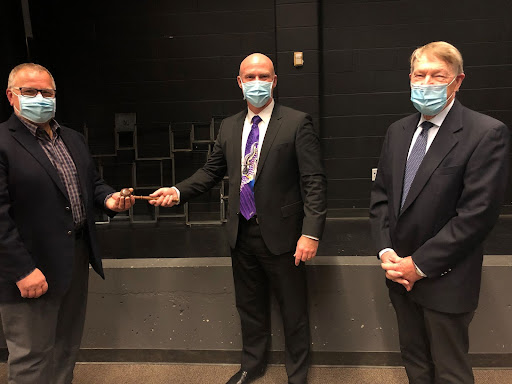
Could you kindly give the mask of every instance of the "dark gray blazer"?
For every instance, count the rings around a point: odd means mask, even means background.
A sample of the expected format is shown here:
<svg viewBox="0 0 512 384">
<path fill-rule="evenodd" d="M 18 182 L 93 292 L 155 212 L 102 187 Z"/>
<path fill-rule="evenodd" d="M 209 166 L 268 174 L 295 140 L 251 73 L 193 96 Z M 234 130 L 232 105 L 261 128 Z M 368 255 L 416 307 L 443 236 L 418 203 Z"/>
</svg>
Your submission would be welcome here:
<svg viewBox="0 0 512 384">
<path fill-rule="evenodd" d="M 410 296 L 414 300 L 427 308 L 448 313 L 463 313 L 476 309 L 479 296 L 483 255 L 482 243 L 496 222 L 505 193 L 509 163 L 509 130 L 502 122 L 469 109 L 456 101 L 439 130 L 419 169 L 403 207 L 400 212 L 400 203 L 407 155 L 413 135 L 420 117 L 419 113 L 404 118 L 392 124 L 387 131 L 378 167 L 378 173 L 371 192 L 370 216 L 373 236 L 377 251 L 392 247 L 400 257 L 411 256 L 416 264 L 428 277 L 418 281 L 409 294 L 400 284 L 387 280 L 388 286 Z"/>
<path fill-rule="evenodd" d="M 74 257 L 74 224 L 66 189 L 46 154 L 37 141 L 17 116 L 13 114 L 10 119 L 0 125 L 0 302 L 23 300 L 15 282 L 37 267 L 41 270 L 46 277 L 49 287 L 47 295 L 58 294 L 65 292 L 71 280 Z M 74 161 L 79 177 L 81 192 L 87 218 L 86 235 L 91 248 L 90 262 L 96 272 L 103 277 L 103 273 L 95 229 L 95 206 L 104 209 L 104 198 L 115 190 L 105 184 L 98 174 L 94 162 L 89 153 L 84 137 L 75 131 L 62 126 L 60 134 Z M 116 213 L 107 211 L 112 216 Z"/>
<path fill-rule="evenodd" d="M 303 234 L 320 238 L 324 228 L 326 213 L 326 178 L 322 164 L 320 142 L 318 132 L 313 126 L 311 117 L 304 113 L 275 104 L 261 149 L 254 189 L 257 214 L 263 239 L 266 245 L 274 255 L 294 251 L 298 239 Z M 180 192 L 181 201 L 184 202 L 208 190 L 219 182 L 227 173 L 229 177 L 229 190 L 228 215 L 226 227 L 231 248 L 235 248 L 238 231 L 241 173 L 241 144 L 244 121 L 247 109 L 223 121 L 211 155 L 205 165 L 188 179 L 176 185 Z"/>
</svg>

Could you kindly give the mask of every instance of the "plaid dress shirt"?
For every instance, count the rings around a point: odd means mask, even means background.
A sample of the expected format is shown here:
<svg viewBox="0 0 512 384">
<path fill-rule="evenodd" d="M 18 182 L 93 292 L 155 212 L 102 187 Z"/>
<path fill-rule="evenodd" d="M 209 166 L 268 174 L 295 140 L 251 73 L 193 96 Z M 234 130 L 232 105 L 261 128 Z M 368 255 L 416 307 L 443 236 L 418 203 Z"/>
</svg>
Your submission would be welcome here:
<svg viewBox="0 0 512 384">
<path fill-rule="evenodd" d="M 76 168 L 72 158 L 60 135 L 60 126 L 53 118 L 50 122 L 50 126 L 53 133 L 52 139 L 44 129 L 40 128 L 36 125 L 29 122 L 24 119 L 20 119 L 29 130 L 33 134 L 55 168 L 61 181 L 66 188 L 71 205 L 72 214 L 75 226 L 75 228 L 79 228 L 84 225 L 86 218 L 85 209 L 81 198 L 80 185 Z"/>
</svg>

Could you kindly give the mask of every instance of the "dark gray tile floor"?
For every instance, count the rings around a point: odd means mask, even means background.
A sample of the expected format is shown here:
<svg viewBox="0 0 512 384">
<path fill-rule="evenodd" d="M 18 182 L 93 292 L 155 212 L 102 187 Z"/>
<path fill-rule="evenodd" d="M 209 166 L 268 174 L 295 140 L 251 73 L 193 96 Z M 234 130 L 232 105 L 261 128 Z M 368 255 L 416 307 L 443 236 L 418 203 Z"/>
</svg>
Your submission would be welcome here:
<svg viewBox="0 0 512 384">
<path fill-rule="evenodd" d="M 105 364 L 83 363 L 76 366 L 74 384 L 165 384 L 224 384 L 232 374 L 239 370 L 237 365 L 206 365 L 192 364 L 188 365 L 172 364 Z M 345 367 L 312 367 L 310 373 L 309 384 L 407 384 L 407 379 L 403 368 Z M 512 384 L 512 369 L 475 369 L 475 384 Z M 254 382 L 254 384 L 286 384 L 286 379 L 284 366 L 270 366 L 264 377 Z M 0 364 L 0 384 L 7 384 L 6 375 L 6 364 Z"/>
</svg>

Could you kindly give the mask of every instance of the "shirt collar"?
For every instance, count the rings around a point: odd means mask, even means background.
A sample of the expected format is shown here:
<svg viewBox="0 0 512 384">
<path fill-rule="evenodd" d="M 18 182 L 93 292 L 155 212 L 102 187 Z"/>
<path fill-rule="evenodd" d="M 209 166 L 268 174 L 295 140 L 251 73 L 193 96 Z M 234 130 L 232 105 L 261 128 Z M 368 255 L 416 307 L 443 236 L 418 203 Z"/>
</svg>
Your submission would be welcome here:
<svg viewBox="0 0 512 384">
<path fill-rule="evenodd" d="M 269 123 L 273 110 L 275 103 L 273 98 L 271 102 L 265 109 L 264 109 L 259 113 L 258 114 L 258 115 L 262 120 L 264 122 L 267 124 Z M 246 118 L 251 122 L 253 117 L 257 115 L 248 108 L 248 113 Z"/>
<path fill-rule="evenodd" d="M 21 122 L 25 125 L 32 134 L 32 135 L 36 136 L 37 134 L 38 129 L 42 129 L 37 125 L 27 120 L 16 115 Z M 60 132 L 60 126 L 53 117 L 50 121 L 50 127 L 54 134 L 54 136 L 58 135 Z"/>
<path fill-rule="evenodd" d="M 444 120 L 451 109 L 452 108 L 455 101 L 455 97 L 450 104 L 439 113 L 431 119 L 429 121 L 433 123 L 435 126 L 440 127 L 444 121 Z M 422 114 L 421 117 L 417 127 L 421 127 L 419 126 L 426 120 Z"/>
</svg>

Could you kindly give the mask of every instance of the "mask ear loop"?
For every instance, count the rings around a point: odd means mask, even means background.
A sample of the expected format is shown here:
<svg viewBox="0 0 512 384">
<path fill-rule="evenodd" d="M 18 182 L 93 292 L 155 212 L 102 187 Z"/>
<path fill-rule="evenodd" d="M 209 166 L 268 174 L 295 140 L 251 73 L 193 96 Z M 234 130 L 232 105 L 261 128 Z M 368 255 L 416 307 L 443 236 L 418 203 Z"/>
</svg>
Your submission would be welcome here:
<svg viewBox="0 0 512 384">
<path fill-rule="evenodd" d="M 456 92 L 455 91 L 450 95 L 451 96 L 447 98 L 447 102 L 449 102 L 452 97 L 454 97 Z"/>
<path fill-rule="evenodd" d="M 21 110 L 17 108 L 13 105 L 14 110 L 18 112 L 18 114 L 21 114 Z M 19 100 L 19 96 L 21 96 L 15 93 L 15 92 L 11 90 L 12 94 L 13 94 L 18 97 L 18 101 Z M 20 106 L 21 108 L 21 103 Z"/>
<path fill-rule="evenodd" d="M 455 91 L 447 98 L 447 102 L 453 97 L 455 96 L 456 91 Z M 456 75 L 448 85 L 447 83 L 447 87 L 448 87 L 454 82 L 458 75 Z"/>
</svg>

